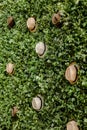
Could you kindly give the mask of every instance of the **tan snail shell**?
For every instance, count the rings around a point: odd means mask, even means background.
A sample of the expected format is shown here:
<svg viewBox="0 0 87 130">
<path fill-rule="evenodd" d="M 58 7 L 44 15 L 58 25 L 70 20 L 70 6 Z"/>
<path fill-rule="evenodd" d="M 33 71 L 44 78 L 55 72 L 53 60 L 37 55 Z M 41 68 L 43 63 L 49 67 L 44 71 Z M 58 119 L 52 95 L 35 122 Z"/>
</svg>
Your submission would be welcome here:
<svg viewBox="0 0 87 130">
<path fill-rule="evenodd" d="M 55 25 L 60 24 L 60 21 L 61 17 L 59 12 L 54 14 L 53 13 L 52 19 L 52 23 Z"/>
<path fill-rule="evenodd" d="M 67 123 L 67 130 L 79 130 L 79 129 L 76 122 L 75 121 L 71 121 Z"/>
<path fill-rule="evenodd" d="M 7 22 L 7 26 L 10 28 L 12 28 L 15 24 L 14 18 L 11 16 L 9 18 L 8 16 Z"/>
<path fill-rule="evenodd" d="M 15 105 L 12 109 L 12 117 L 16 116 L 16 115 L 18 111 L 18 109 Z"/>
<path fill-rule="evenodd" d="M 40 43 L 37 43 L 35 48 L 36 52 L 37 53 L 39 57 L 44 57 L 45 53 L 47 49 L 46 45 L 42 42 L 38 42 Z"/>
<path fill-rule="evenodd" d="M 34 18 L 33 17 L 29 17 L 31 18 L 28 18 L 27 22 L 27 26 L 30 32 L 35 32 L 36 30 L 36 22 Z"/>
<path fill-rule="evenodd" d="M 42 96 L 38 95 L 32 99 L 32 105 L 33 109 L 37 110 L 38 112 L 43 106 L 43 100 Z"/>
<path fill-rule="evenodd" d="M 6 71 L 8 74 L 12 74 L 14 70 L 14 64 L 10 63 L 8 63 L 6 67 Z"/>
<path fill-rule="evenodd" d="M 78 68 L 76 64 L 77 63 L 73 63 L 69 65 L 69 68 L 68 66 L 65 72 L 65 78 L 72 84 L 74 84 L 77 80 L 78 77 L 77 76 Z"/>
</svg>

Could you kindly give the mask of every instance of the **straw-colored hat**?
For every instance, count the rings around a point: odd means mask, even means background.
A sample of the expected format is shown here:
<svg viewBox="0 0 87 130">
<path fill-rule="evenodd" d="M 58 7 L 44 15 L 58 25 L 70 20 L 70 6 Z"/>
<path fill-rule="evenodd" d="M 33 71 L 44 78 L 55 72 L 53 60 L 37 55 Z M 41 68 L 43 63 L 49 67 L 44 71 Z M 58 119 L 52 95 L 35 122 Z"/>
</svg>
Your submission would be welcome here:
<svg viewBox="0 0 87 130">
<path fill-rule="evenodd" d="M 27 22 L 27 26 L 30 32 L 35 32 L 36 30 L 36 22 L 34 18 L 33 17 L 29 17 L 31 18 L 28 18 Z"/>
<path fill-rule="evenodd" d="M 18 109 L 15 105 L 12 109 L 12 117 L 16 116 L 16 115 L 18 111 Z"/>
<path fill-rule="evenodd" d="M 74 84 L 77 80 L 77 76 L 78 68 L 76 64 L 77 63 L 73 63 L 69 65 L 69 68 L 68 66 L 65 72 L 65 78 L 72 84 Z"/>
<path fill-rule="evenodd" d="M 38 56 L 42 58 L 42 56 L 43 58 L 47 50 L 47 46 L 42 42 L 38 42 L 36 45 L 35 49 L 37 54 L 38 54 Z"/>
<path fill-rule="evenodd" d="M 7 26 L 10 28 L 12 28 L 15 24 L 14 18 L 11 16 L 9 18 L 8 16 L 7 22 Z"/>
<path fill-rule="evenodd" d="M 54 13 L 52 17 L 52 23 L 55 25 L 60 24 L 60 21 L 61 17 L 59 11 L 58 13 Z"/>
<path fill-rule="evenodd" d="M 37 95 L 37 96 L 33 98 L 32 103 L 33 110 L 34 109 L 38 111 L 43 107 L 43 99 L 41 95 Z"/>
<path fill-rule="evenodd" d="M 8 74 L 12 74 L 14 70 L 14 64 L 10 63 L 8 63 L 6 67 L 6 71 Z"/>
<path fill-rule="evenodd" d="M 70 121 L 69 123 L 68 121 L 66 128 L 67 126 L 67 130 L 79 130 L 79 129 L 76 122 L 74 121 Z"/>
</svg>

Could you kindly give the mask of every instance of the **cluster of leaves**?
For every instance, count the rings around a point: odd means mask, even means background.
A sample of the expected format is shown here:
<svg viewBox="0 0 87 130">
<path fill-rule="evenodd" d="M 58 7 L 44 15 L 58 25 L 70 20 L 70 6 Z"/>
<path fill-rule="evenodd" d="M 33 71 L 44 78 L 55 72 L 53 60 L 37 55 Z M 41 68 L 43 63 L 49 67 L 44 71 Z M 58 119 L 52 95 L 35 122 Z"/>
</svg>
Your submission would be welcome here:
<svg viewBox="0 0 87 130">
<path fill-rule="evenodd" d="M 67 0 L 36 0 L 1 0 L 0 3 L 0 130 L 46 130 L 62 130 L 66 129 L 66 123 L 70 120 L 76 120 L 81 130 L 87 130 L 87 105 L 86 107 L 87 99 L 87 94 L 86 96 L 87 90 L 87 0 L 71 0 L 73 1 Z M 72 61 L 77 62 L 80 67 L 79 74 L 79 78 L 76 84 L 72 85 L 65 79 L 64 74 L 67 67 Z M 37 94 L 41 94 L 44 98 L 44 107 L 40 112 L 36 112 L 32 107 L 31 102 L 33 97 L 37 95 Z M 40 41 L 45 42 L 48 48 L 47 52 L 44 58 L 40 59 L 35 52 L 35 44 Z M 33 33 L 30 33 L 27 28 L 26 24 L 26 20 L 31 16 L 35 17 L 38 24 L 37 32 Z M 51 21 L 53 13 L 57 12 L 59 10 L 61 11 L 62 15 L 63 24 L 61 28 L 58 28 L 53 25 Z M 9 61 L 15 64 L 15 71 L 14 75 L 10 76 L 6 73 L 6 65 Z M 13 16 L 15 20 L 16 24 L 10 31 L 7 27 L 7 17 Z M 20 109 L 17 115 L 19 119 L 15 120 L 11 117 L 11 112 L 12 106 L 16 106 Z"/>
</svg>

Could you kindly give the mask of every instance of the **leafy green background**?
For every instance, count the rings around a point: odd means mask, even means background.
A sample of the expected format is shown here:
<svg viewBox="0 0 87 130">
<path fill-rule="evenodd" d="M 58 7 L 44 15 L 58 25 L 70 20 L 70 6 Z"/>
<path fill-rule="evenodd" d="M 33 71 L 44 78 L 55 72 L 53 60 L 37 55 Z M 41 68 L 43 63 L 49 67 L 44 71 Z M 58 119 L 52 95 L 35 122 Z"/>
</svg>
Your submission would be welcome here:
<svg viewBox="0 0 87 130">
<path fill-rule="evenodd" d="M 0 130 L 66 130 L 66 123 L 73 119 L 77 122 L 81 130 L 87 130 L 87 0 L 26 0 L 0 0 Z M 67 67 L 73 60 L 80 66 L 78 82 L 74 85 L 70 85 L 70 84 L 65 78 L 64 74 Z M 43 109 L 39 112 L 33 110 L 31 103 L 33 97 L 37 95 L 37 94 L 41 94 L 44 98 L 44 105 Z M 48 49 L 47 53 L 43 59 L 40 59 L 37 55 L 35 51 L 35 46 L 38 41 L 42 41 L 47 44 Z M 53 13 L 57 12 L 59 9 L 62 13 L 62 18 L 63 24 L 61 28 L 58 28 L 53 25 L 51 21 Z M 27 28 L 26 23 L 27 19 L 32 16 L 35 17 L 38 24 L 37 32 L 34 33 L 30 33 Z M 6 64 L 10 62 L 15 63 L 15 72 L 13 76 L 6 74 Z M 7 26 L 7 19 L 9 16 L 13 16 L 15 20 L 16 24 L 13 28 L 9 30 Z M 11 112 L 12 106 L 16 106 L 20 109 L 17 115 L 19 119 L 15 120 L 11 117 Z"/>
</svg>

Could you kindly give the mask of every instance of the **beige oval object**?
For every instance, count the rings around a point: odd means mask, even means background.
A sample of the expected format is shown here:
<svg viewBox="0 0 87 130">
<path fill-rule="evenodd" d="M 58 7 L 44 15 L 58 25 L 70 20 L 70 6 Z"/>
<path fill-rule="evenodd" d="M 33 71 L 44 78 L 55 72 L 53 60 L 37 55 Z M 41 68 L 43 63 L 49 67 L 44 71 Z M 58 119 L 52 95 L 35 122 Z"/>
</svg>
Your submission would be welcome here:
<svg viewBox="0 0 87 130">
<path fill-rule="evenodd" d="M 46 49 L 46 45 L 42 42 L 38 42 L 40 43 L 37 43 L 35 48 L 36 52 L 37 53 L 39 57 L 43 57 L 44 53 L 45 55 Z"/>
<path fill-rule="evenodd" d="M 30 31 L 33 32 L 36 30 L 36 22 L 34 18 L 33 17 L 29 17 L 31 18 L 28 18 L 27 22 L 27 26 Z"/>
<path fill-rule="evenodd" d="M 70 65 L 66 70 L 66 71 L 65 75 L 67 80 L 72 81 L 72 82 L 75 81 L 76 77 L 76 67 L 75 69 L 74 65 Z"/>
<path fill-rule="evenodd" d="M 75 64 L 74 62 L 73 64 L 72 64 L 68 67 L 67 68 L 65 73 L 65 77 L 70 83 L 74 83 L 76 81 L 77 77 L 77 71 L 78 69 L 76 65 Z"/>
<path fill-rule="evenodd" d="M 12 74 L 14 69 L 14 64 L 10 63 L 8 63 L 6 67 L 6 70 L 8 74 Z"/>
<path fill-rule="evenodd" d="M 18 109 L 15 105 L 12 109 L 12 117 L 16 116 L 16 115 L 18 111 Z"/>
<path fill-rule="evenodd" d="M 52 23 L 55 25 L 59 23 L 60 23 L 60 21 L 61 17 L 59 12 L 57 13 L 55 13 L 52 17 Z"/>
<path fill-rule="evenodd" d="M 67 130 L 79 130 L 79 129 L 76 122 L 75 121 L 71 121 L 67 123 Z"/>
<path fill-rule="evenodd" d="M 15 22 L 13 17 L 11 15 L 9 18 L 8 16 L 7 23 L 8 27 L 11 28 L 15 25 Z"/>
<path fill-rule="evenodd" d="M 39 111 L 42 107 L 43 105 L 43 101 L 42 97 L 38 95 L 39 96 L 34 97 L 32 101 L 32 106 L 35 110 Z"/>
</svg>

